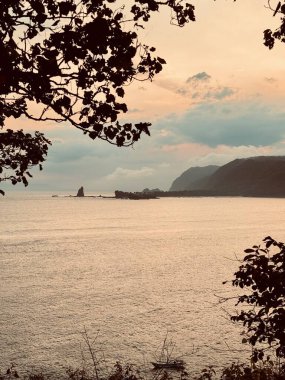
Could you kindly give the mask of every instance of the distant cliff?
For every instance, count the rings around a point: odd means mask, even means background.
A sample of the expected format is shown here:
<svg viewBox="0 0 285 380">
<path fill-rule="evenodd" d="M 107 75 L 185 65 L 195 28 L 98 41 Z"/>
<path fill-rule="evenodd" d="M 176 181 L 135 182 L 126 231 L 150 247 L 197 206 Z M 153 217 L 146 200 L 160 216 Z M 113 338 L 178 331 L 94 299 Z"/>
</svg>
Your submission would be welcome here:
<svg viewBox="0 0 285 380">
<path fill-rule="evenodd" d="M 174 188 L 178 191 L 195 191 L 218 195 L 240 196 L 281 197 L 285 197 L 285 157 L 281 156 L 262 156 L 242 159 L 237 159 L 223 166 L 216 168 L 212 167 L 213 173 L 210 175 L 206 174 L 203 178 L 201 168 L 192 168 L 185 172 L 178 178 L 173 183 L 170 190 Z M 193 172 L 195 173 L 194 169 L 198 169 L 199 175 L 201 174 L 200 178 L 194 180 Z M 188 185 L 185 189 L 185 183 L 187 183 L 187 171 L 188 173 Z M 183 175 L 183 182 L 181 179 Z"/>
<path fill-rule="evenodd" d="M 219 166 L 211 165 L 203 167 L 192 167 L 181 174 L 178 178 L 174 180 L 169 190 L 170 191 L 180 191 L 195 190 L 200 188 L 199 184 L 200 180 L 204 179 L 215 173 Z"/>
</svg>

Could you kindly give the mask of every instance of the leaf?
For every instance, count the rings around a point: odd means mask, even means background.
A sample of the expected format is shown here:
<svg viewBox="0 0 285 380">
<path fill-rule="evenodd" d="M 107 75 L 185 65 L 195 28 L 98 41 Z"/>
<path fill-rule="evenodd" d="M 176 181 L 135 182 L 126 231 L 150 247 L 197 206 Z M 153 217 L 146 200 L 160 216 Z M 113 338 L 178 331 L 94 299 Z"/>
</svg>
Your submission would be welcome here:
<svg viewBox="0 0 285 380">
<path fill-rule="evenodd" d="M 67 110 L 69 109 L 71 104 L 71 100 L 68 96 L 64 95 L 61 100 L 61 106 L 63 107 Z"/>
<path fill-rule="evenodd" d="M 158 62 L 161 64 L 166 64 L 166 62 L 163 58 L 157 57 Z"/>
<path fill-rule="evenodd" d="M 97 138 L 98 134 L 98 132 L 92 131 L 90 132 L 89 133 L 89 137 L 94 140 Z"/>
<path fill-rule="evenodd" d="M 28 185 L 28 182 L 25 176 L 22 177 L 22 182 L 23 182 L 25 187 L 29 186 Z"/>
<path fill-rule="evenodd" d="M 279 0 L 279 3 L 278 3 L 273 15 L 273 17 L 276 15 L 279 10 L 281 6 L 281 2 Z"/>
<path fill-rule="evenodd" d="M 116 92 L 118 96 L 123 97 L 124 97 L 125 92 L 123 88 L 120 87 L 116 89 Z"/>
<path fill-rule="evenodd" d="M 59 19 L 55 21 L 52 25 L 53 26 L 57 26 L 59 24 L 60 20 Z"/>
</svg>

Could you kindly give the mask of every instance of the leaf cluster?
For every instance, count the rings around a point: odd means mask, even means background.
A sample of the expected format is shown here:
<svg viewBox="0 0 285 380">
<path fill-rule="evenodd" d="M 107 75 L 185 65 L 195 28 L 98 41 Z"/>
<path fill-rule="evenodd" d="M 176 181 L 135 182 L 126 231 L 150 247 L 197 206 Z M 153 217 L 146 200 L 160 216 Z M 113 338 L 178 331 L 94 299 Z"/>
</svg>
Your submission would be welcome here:
<svg viewBox="0 0 285 380">
<path fill-rule="evenodd" d="M 149 19 L 152 12 L 158 12 L 161 6 L 167 6 L 171 9 L 173 22 L 180 26 L 195 19 L 193 5 L 175 0 L 161 2 L 153 0 L 135 0 L 130 8 L 116 6 L 116 0 L 21 0 L 17 1 L 0 1 L 0 125 L 3 126 L 6 118 L 25 116 L 34 120 L 48 120 L 68 122 L 88 135 L 93 139 L 98 138 L 118 146 L 132 145 L 144 133 L 149 134 L 149 123 L 132 124 L 119 122 L 118 115 L 127 112 L 127 105 L 122 100 L 125 94 L 124 87 L 134 81 L 152 80 L 154 76 L 162 70 L 165 60 L 154 56 L 155 48 L 143 44 L 139 39 L 139 31 Z M 36 102 L 42 109 L 37 115 L 31 112 L 30 102 Z"/>
<path fill-rule="evenodd" d="M 226 380 L 283 380 L 285 375 L 284 370 L 284 366 L 280 366 L 276 367 L 272 361 L 263 361 L 259 366 L 255 365 L 253 366 L 243 363 L 232 363 L 230 366 L 223 368 L 222 372 L 221 379 Z"/>
<path fill-rule="evenodd" d="M 271 49 L 274 47 L 276 39 L 283 43 L 285 42 L 285 1 L 283 0 L 283 5 L 281 1 L 278 2 L 276 7 L 272 8 L 270 0 L 268 2 L 268 4 L 270 9 L 274 12 L 273 16 L 280 15 L 280 19 L 281 23 L 279 27 L 275 30 L 270 29 L 266 29 L 264 32 L 264 45 Z"/>
<path fill-rule="evenodd" d="M 22 130 L 14 131 L 9 129 L 4 132 L 0 132 L 0 182 L 9 181 L 14 185 L 21 182 L 26 186 L 28 185 L 28 177 L 33 177 L 29 170 L 35 165 L 39 165 L 40 170 L 42 170 L 42 163 L 45 159 L 50 141 L 44 137 L 43 133 L 37 132 L 33 135 L 28 133 L 24 133 Z M 0 194 L 4 195 L 4 191 L 0 190 Z"/>
<path fill-rule="evenodd" d="M 247 340 L 253 347 L 253 360 L 255 361 L 263 359 L 265 347 L 274 347 L 277 357 L 285 358 L 285 247 L 284 243 L 276 241 L 269 236 L 263 239 L 265 246 L 255 245 L 251 248 L 245 250 L 246 255 L 243 260 L 242 264 L 234 275 L 232 282 L 233 286 L 243 289 L 245 293 L 238 296 L 237 305 L 241 305 L 242 309 L 237 315 L 230 317 L 234 322 L 241 322 L 246 329 L 249 336 Z"/>
<path fill-rule="evenodd" d="M 0 130 L 4 128 L 7 119 L 25 117 L 34 121 L 64 122 L 77 128 L 92 139 L 101 139 L 120 147 L 133 145 L 144 134 L 150 135 L 148 122 L 126 123 L 119 122 L 119 116 L 127 112 L 128 108 L 123 99 L 125 95 L 124 87 L 135 81 L 149 81 L 162 70 L 165 60 L 154 55 L 156 49 L 142 43 L 139 38 L 139 32 L 150 18 L 153 12 L 158 12 L 163 5 L 170 8 L 172 22 L 180 26 L 195 19 L 193 6 L 180 0 L 132 0 L 129 7 L 119 5 L 117 0 L 0 0 Z M 13 183 L 22 182 L 27 186 L 28 167 L 42 161 L 47 152 L 48 141 L 38 131 L 33 139 L 29 134 L 24 135 L 22 131 L 14 132 L 8 131 L 0 134 L 0 143 L 3 150 L 0 163 L 0 180 L 9 180 Z M 1 175 L 8 167 L 15 174 Z M 22 136 L 25 147 L 20 146 L 20 136 Z"/>
</svg>

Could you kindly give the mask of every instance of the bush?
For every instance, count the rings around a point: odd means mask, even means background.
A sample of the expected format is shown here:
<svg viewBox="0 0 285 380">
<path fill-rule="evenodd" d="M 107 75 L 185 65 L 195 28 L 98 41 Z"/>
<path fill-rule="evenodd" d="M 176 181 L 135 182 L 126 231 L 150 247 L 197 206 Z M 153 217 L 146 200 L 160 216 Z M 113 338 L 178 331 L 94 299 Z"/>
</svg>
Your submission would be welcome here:
<svg viewBox="0 0 285 380">
<path fill-rule="evenodd" d="M 232 282 L 233 286 L 243 289 L 243 294 L 239 295 L 237 301 L 237 305 L 241 305 L 242 309 L 238 311 L 236 315 L 231 316 L 232 321 L 242 323 L 246 329 L 247 337 L 242 340 L 247 342 L 253 347 L 252 356 L 252 360 L 256 362 L 265 358 L 265 350 L 270 348 L 275 350 L 275 353 L 278 358 L 285 358 L 285 248 L 284 243 L 276 241 L 269 236 L 263 240 L 264 246 L 255 245 L 251 248 L 245 249 L 246 256 L 244 257 L 243 262 L 238 271 L 234 275 Z"/>
</svg>

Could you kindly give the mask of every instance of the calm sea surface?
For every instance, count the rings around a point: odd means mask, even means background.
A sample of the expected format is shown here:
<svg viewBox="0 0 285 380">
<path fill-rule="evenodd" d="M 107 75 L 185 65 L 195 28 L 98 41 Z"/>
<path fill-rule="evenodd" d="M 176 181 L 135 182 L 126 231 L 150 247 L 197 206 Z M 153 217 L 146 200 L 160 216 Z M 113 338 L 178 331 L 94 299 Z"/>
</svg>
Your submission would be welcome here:
<svg viewBox="0 0 285 380">
<path fill-rule="evenodd" d="M 230 295 L 234 292 L 229 285 L 222 285 L 222 281 L 231 278 L 238 265 L 235 256 L 242 257 L 243 249 L 260 242 L 268 234 L 278 240 L 284 241 L 285 219 L 285 199 L 223 198 L 175 198 L 133 201 L 127 200 L 99 199 L 53 198 L 49 195 L 10 195 L 0 198 L 0 280 L 0 366 L 6 369 L 11 362 L 15 362 L 18 368 L 32 367 L 62 371 L 64 367 L 81 364 L 82 355 L 88 356 L 81 333 L 85 327 L 91 338 L 97 337 L 95 346 L 103 352 L 108 364 L 117 360 L 140 363 L 148 368 L 153 355 L 161 344 L 166 334 L 176 342 L 176 354 L 184 354 L 190 371 L 199 370 L 207 364 L 223 365 L 247 356 L 246 347 L 240 344 L 242 327 L 232 325 L 222 308 L 231 309 L 231 305 L 219 305 L 217 295 Z"/>
</svg>

